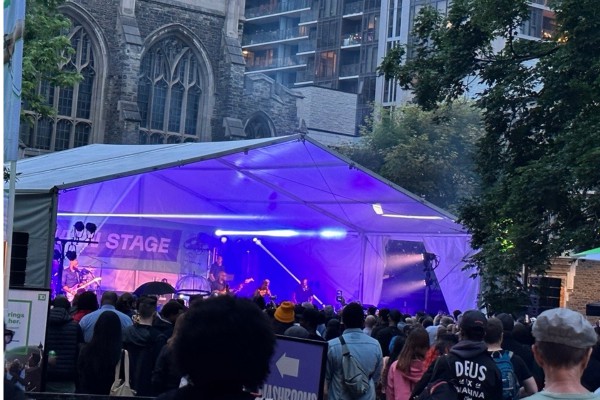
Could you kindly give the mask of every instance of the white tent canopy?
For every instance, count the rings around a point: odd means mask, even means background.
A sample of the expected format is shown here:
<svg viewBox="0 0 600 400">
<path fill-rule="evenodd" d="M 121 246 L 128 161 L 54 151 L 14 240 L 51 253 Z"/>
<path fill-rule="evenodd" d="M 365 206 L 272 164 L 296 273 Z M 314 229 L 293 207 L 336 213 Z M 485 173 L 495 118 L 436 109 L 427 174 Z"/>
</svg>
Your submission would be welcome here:
<svg viewBox="0 0 600 400">
<path fill-rule="evenodd" d="M 455 222 L 453 216 L 302 135 L 242 141 L 156 145 L 91 145 L 19 161 L 14 230 L 30 233 L 26 285 L 31 286 L 48 286 L 55 237 L 62 238 L 76 220 L 93 221 L 98 227 L 98 232 L 108 231 L 116 226 L 142 226 L 155 228 L 184 229 L 177 242 L 183 250 L 186 229 L 200 231 L 210 236 L 217 230 L 244 232 L 253 231 L 296 276 L 314 275 L 316 268 L 324 287 L 343 290 L 349 297 L 370 304 L 379 304 L 386 265 L 386 244 L 391 240 L 421 242 L 426 251 L 438 255 L 439 263 L 435 273 L 449 310 L 475 308 L 479 286 L 477 280 L 469 278 L 471 272 L 462 270 L 464 259 L 471 254 L 470 237 L 464 228 Z M 140 264 L 151 269 L 171 268 L 181 262 L 182 250 L 159 259 Z M 88 253 L 107 262 L 107 254 L 90 246 Z M 273 237 L 264 231 L 275 232 L 284 238 Z"/>
</svg>

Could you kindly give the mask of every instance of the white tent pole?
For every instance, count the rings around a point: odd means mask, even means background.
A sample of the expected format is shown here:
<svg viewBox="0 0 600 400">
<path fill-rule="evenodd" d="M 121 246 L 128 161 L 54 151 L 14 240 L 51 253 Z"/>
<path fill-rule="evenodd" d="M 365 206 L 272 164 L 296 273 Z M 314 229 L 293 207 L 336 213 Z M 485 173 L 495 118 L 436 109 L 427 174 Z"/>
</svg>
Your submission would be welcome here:
<svg viewBox="0 0 600 400">
<path fill-rule="evenodd" d="M 360 235 L 361 240 L 360 241 L 361 245 L 360 254 L 361 266 L 359 296 L 361 303 L 364 303 L 364 290 L 365 272 L 365 268 L 366 246 L 366 236 L 363 232 Z"/>
<path fill-rule="evenodd" d="M 9 192 L 7 210 L 5 210 L 6 215 L 5 244 L 5 257 L 4 261 L 5 263 L 3 295 L 3 301 L 4 309 L 6 309 L 8 304 L 8 296 L 10 276 L 13 235 L 15 192 L 16 174 L 17 164 L 16 160 L 10 160 Z"/>
</svg>

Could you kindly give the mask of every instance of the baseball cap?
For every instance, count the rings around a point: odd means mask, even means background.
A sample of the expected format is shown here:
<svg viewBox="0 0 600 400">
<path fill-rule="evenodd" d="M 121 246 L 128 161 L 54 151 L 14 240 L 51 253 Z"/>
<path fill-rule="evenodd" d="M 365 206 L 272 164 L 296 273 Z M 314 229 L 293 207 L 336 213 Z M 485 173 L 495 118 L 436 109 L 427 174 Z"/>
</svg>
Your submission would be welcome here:
<svg viewBox="0 0 600 400">
<path fill-rule="evenodd" d="M 537 341 L 561 344 L 576 348 L 588 348 L 596 344 L 598 340 L 597 334 L 591 324 L 587 321 L 583 315 L 575 311 L 565 308 L 555 308 L 550 310 L 545 311 L 539 315 L 533 325 L 532 333 Z"/>
<path fill-rule="evenodd" d="M 477 310 L 469 310 L 462 314 L 460 324 L 460 329 L 464 331 L 475 331 L 473 330 L 483 331 L 487 328 L 487 319 L 483 313 Z"/>
</svg>

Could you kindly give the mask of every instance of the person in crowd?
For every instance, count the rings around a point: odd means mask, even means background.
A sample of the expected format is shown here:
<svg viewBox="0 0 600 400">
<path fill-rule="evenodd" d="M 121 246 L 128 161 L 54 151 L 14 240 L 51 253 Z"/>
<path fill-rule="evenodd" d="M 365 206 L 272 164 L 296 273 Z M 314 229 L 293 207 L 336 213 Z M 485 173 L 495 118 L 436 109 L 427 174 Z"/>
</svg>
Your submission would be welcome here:
<svg viewBox="0 0 600 400">
<path fill-rule="evenodd" d="M 341 329 L 341 324 L 338 318 L 333 318 L 328 321 L 326 325 L 326 329 L 323 337 L 327 341 L 331 340 L 340 336 L 342 332 Z"/>
<path fill-rule="evenodd" d="M 25 396 L 24 391 L 15 383 L 20 378 L 18 374 L 15 378 L 10 372 L 10 370 L 4 372 L 3 392 L 4 394 L 4 399 L 25 400 Z M 6 323 L 4 323 L 4 349 L 6 352 L 6 346 L 12 342 L 15 332 L 11 330 L 6 328 Z"/>
<path fill-rule="evenodd" d="M 48 360 L 46 372 L 46 391 L 50 392 L 65 393 L 74 393 L 76 388 L 77 374 L 77 362 L 79 354 L 79 347 L 83 340 L 83 334 L 79 325 L 69 314 L 70 304 L 67 298 L 63 296 L 57 296 L 53 302 L 53 307 L 49 313 L 45 345 L 47 361 Z"/>
<path fill-rule="evenodd" d="M 352 356 L 357 360 L 363 370 L 370 378 L 370 387 L 367 393 L 358 399 L 363 400 L 374 399 L 376 395 L 375 383 L 379 380 L 382 368 L 382 356 L 381 347 L 378 341 L 362 332 L 364 321 L 364 315 L 362 305 L 354 302 L 345 306 L 342 311 L 342 319 L 345 329 L 342 335 Z M 343 381 L 342 360 L 343 355 L 342 350 L 342 345 L 339 337 L 329 341 L 325 378 L 326 384 L 325 389 L 328 394 L 328 400 L 343 400 L 350 399 L 349 395 L 346 391 Z"/>
<path fill-rule="evenodd" d="M 416 328 L 410 332 L 402 349 L 397 359 L 391 363 L 387 377 L 387 384 L 385 392 L 387 400 L 409 400 L 413 386 L 418 382 L 425 371 L 424 360 L 426 354 L 429 347 L 429 336 L 426 330 L 422 328 Z"/>
<path fill-rule="evenodd" d="M 366 316 L 364 325 L 363 332 L 368 335 L 371 336 L 372 330 L 377 320 L 377 318 L 373 315 L 368 315 Z"/>
<path fill-rule="evenodd" d="M 493 359 L 497 359 L 507 354 L 510 355 L 510 360 L 519 383 L 520 389 L 519 395 L 522 397 L 530 396 L 538 391 L 536 382 L 525 362 L 520 356 L 502 348 L 501 344 L 503 340 L 503 323 L 497 318 L 493 317 L 489 319 L 484 340 L 488 347 L 488 351 Z"/>
<path fill-rule="evenodd" d="M 217 256 L 214 263 L 210 265 L 209 274 L 209 279 L 212 283 L 213 282 L 217 281 L 220 273 L 223 272 L 226 274 L 225 268 L 223 265 L 223 256 L 221 255 L 217 255 Z"/>
<path fill-rule="evenodd" d="M 159 330 L 165 335 L 167 339 L 170 338 L 173 332 L 175 322 L 181 314 L 185 311 L 185 307 L 180 303 L 173 299 L 164 304 L 160 311 L 154 314 L 152 325 Z"/>
<path fill-rule="evenodd" d="M 283 334 L 290 327 L 294 325 L 295 317 L 294 304 L 289 301 L 283 301 L 276 309 L 272 321 L 274 333 L 279 334 Z"/>
<path fill-rule="evenodd" d="M 388 326 L 381 329 L 376 332 L 376 336 L 372 336 L 380 343 L 384 357 L 389 356 L 390 351 L 389 348 L 390 343 L 393 337 L 397 336 L 401 333 L 397 326 L 400 321 L 402 314 L 397 310 L 394 309 L 389 312 L 387 319 L 388 319 Z"/>
<path fill-rule="evenodd" d="M 156 312 L 157 301 L 154 297 L 144 296 L 138 300 L 138 313 L 139 319 L 136 323 L 123 329 L 123 348 L 129 351 L 130 367 L 130 385 L 137 395 L 142 396 L 150 396 L 154 395 L 151 382 L 153 369 L 162 348 L 166 343 L 167 338 L 161 331 L 152 326 L 153 319 Z"/>
<path fill-rule="evenodd" d="M 284 335 L 285 336 L 307 339 L 309 338 L 309 332 L 304 327 L 296 325 L 293 325 L 285 330 Z"/>
<path fill-rule="evenodd" d="M 73 320 L 79 323 L 84 316 L 94 311 L 98 310 L 99 306 L 97 296 L 94 292 L 90 291 L 85 291 L 85 292 L 78 294 L 77 302 L 73 316 Z"/>
<path fill-rule="evenodd" d="M 376 385 L 377 397 L 378 400 L 385 400 L 386 398 L 387 377 L 389 372 L 390 365 L 397 359 L 401 352 L 403 348 L 406 341 L 406 336 L 404 331 L 402 334 L 394 337 L 390 343 L 390 355 L 382 358 L 382 372 L 379 380 Z"/>
<path fill-rule="evenodd" d="M 184 314 L 181 329 L 175 337 L 174 348 L 175 361 L 183 375 L 187 375 L 190 383 L 178 389 L 159 396 L 157 400 L 194 400 L 198 399 L 209 400 L 254 400 L 254 394 L 267 378 L 271 358 L 274 353 L 275 337 L 267 317 L 257 306 L 247 299 L 230 296 L 219 296 L 196 303 Z"/>
<path fill-rule="evenodd" d="M 299 304 L 306 302 L 313 303 L 313 294 L 312 290 L 309 286 L 307 278 L 304 278 L 292 293 L 292 302 Z"/>
<path fill-rule="evenodd" d="M 527 399 L 533 400 L 560 399 L 593 399 L 599 397 L 591 393 L 581 384 L 581 378 L 592 353 L 592 348 L 597 342 L 597 336 L 592 326 L 580 313 L 564 308 L 555 308 L 541 313 L 533 324 L 532 333 L 535 338 L 535 342 L 532 348 L 535 359 L 542 368 L 545 375 L 545 388 Z"/>
<path fill-rule="evenodd" d="M 593 347 L 592 354 L 585 370 L 581 379 L 582 385 L 592 392 L 597 391 L 600 387 L 600 327 L 596 326 L 595 325 L 594 329 L 599 337 L 599 341 Z"/>
<path fill-rule="evenodd" d="M 307 338 L 312 340 L 323 341 L 325 340 L 317 333 L 317 327 L 321 322 L 322 318 L 324 321 L 324 318 L 320 312 L 313 308 L 306 308 L 303 312 L 300 318 L 300 325 L 307 330 L 308 334 Z"/>
<path fill-rule="evenodd" d="M 115 292 L 107 291 L 103 293 L 101 300 L 101 308 L 86 315 L 80 320 L 80 325 L 83 331 L 84 340 L 87 344 L 91 340 L 96 322 L 103 313 L 110 311 L 116 314 L 120 321 L 123 329 L 133 324 L 132 318 L 116 310 L 115 305 L 117 301 L 117 296 Z"/>
<path fill-rule="evenodd" d="M 441 379 L 448 380 L 455 380 L 460 400 L 467 398 L 482 398 L 488 400 L 502 400 L 503 393 L 502 378 L 495 362 L 488 353 L 486 345 L 483 340 L 487 326 L 487 320 L 484 314 L 477 310 L 468 310 L 462 316 L 460 322 L 460 340 L 450 351 L 448 355 L 438 358 L 435 364 L 439 368 L 435 368 L 428 383 Z"/>
<path fill-rule="evenodd" d="M 379 311 L 377 321 L 372 330 L 371 335 L 371 336 L 375 338 L 377 337 L 378 331 L 389 326 L 389 322 L 388 318 L 390 310 L 387 308 L 381 308 Z"/>
<path fill-rule="evenodd" d="M 87 344 L 83 346 L 80 352 L 78 360 L 78 385 L 77 392 L 81 393 L 101 395 L 108 395 L 115 378 L 115 368 L 121 357 L 122 351 L 122 324 L 118 316 L 115 312 L 104 312 L 100 314 L 95 322 L 91 339 Z"/>
<path fill-rule="evenodd" d="M 515 321 L 512 315 L 507 313 L 501 313 L 496 316 L 501 322 L 503 326 L 503 337 L 501 345 L 502 349 L 510 351 L 519 356 L 525 363 L 527 367 L 532 373 L 537 383 L 539 388 L 543 387 L 543 373 L 540 367 L 535 363 L 530 343 L 528 346 L 514 339 L 513 332 L 515 325 Z"/>
<path fill-rule="evenodd" d="M 135 304 L 136 298 L 132 293 L 126 292 L 120 295 L 115 305 L 116 310 L 121 312 L 125 314 L 131 318 L 135 315 Z"/>
<path fill-rule="evenodd" d="M 178 315 L 178 316 L 174 324 L 173 334 L 168 339 L 166 345 L 162 348 L 156 361 L 152 375 L 152 388 L 155 394 L 160 394 L 179 387 L 181 380 L 183 376 L 174 360 L 174 342 L 181 329 L 183 321 L 183 313 Z"/>
</svg>

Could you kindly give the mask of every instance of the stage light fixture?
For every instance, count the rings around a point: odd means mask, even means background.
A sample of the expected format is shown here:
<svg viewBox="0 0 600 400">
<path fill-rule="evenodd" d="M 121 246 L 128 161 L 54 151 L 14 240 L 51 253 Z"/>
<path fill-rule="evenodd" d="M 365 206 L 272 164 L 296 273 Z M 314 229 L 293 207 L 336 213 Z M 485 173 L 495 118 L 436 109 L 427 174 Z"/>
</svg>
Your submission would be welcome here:
<svg viewBox="0 0 600 400">
<path fill-rule="evenodd" d="M 78 232 L 83 232 L 83 231 L 85 227 L 84 223 L 81 221 L 77 221 L 74 225 L 75 230 Z"/>
<path fill-rule="evenodd" d="M 340 239 L 345 237 L 347 233 L 346 232 L 341 230 L 326 229 L 319 232 L 319 236 L 323 238 L 330 239 Z"/>
<path fill-rule="evenodd" d="M 221 243 L 225 244 L 227 242 L 228 238 L 226 236 L 222 236 L 220 240 L 221 242 Z"/>
<path fill-rule="evenodd" d="M 96 224 L 89 222 L 85 224 L 86 231 L 90 234 L 88 235 L 93 236 L 97 230 L 97 228 Z"/>
</svg>

